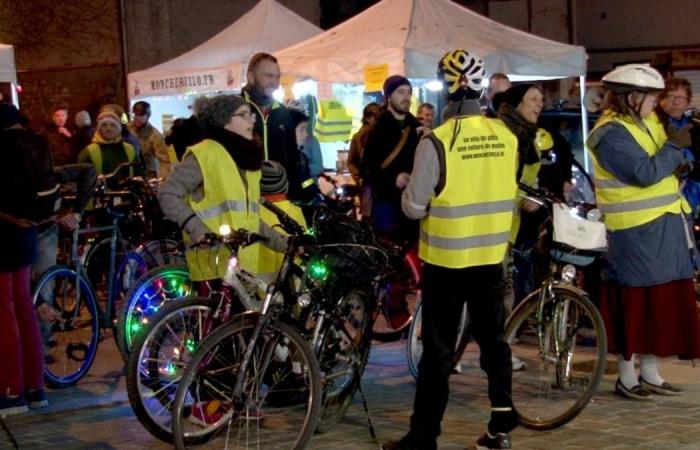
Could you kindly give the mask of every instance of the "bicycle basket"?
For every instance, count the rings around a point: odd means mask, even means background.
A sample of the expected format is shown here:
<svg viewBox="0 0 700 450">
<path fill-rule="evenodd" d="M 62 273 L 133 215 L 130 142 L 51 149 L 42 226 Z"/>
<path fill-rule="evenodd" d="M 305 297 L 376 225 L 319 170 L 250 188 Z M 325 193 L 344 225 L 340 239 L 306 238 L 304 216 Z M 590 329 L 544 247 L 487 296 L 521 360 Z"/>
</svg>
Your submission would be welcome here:
<svg viewBox="0 0 700 450">
<path fill-rule="evenodd" d="M 577 250 L 602 251 L 607 247 L 606 228 L 604 223 L 585 219 L 578 216 L 577 211 L 563 204 L 557 203 L 552 206 L 553 239 L 554 243 L 563 244 Z"/>
</svg>

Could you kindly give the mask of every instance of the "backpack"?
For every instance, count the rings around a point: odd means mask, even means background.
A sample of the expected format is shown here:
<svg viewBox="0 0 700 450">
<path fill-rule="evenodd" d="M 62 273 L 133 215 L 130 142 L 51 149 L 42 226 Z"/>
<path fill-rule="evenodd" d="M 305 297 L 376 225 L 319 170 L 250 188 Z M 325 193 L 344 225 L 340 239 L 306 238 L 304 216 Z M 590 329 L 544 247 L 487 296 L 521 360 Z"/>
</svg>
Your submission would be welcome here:
<svg viewBox="0 0 700 450">
<path fill-rule="evenodd" d="M 60 205 L 59 178 L 53 171 L 52 157 L 45 139 L 39 135 L 28 130 L 20 128 L 9 128 L 0 132 L 0 159 L 4 163 L 0 171 L 0 185 L 3 191 L 9 193 L 0 203 L 0 210 L 12 216 L 36 222 L 41 222 L 48 219 L 56 213 Z"/>
</svg>

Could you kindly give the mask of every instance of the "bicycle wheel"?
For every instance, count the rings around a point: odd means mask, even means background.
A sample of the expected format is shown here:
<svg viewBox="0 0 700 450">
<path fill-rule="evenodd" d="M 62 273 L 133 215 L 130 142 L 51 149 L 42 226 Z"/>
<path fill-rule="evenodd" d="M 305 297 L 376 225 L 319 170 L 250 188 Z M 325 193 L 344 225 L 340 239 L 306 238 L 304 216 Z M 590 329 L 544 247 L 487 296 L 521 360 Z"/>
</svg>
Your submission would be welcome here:
<svg viewBox="0 0 700 450">
<path fill-rule="evenodd" d="M 135 341 L 148 323 L 148 318 L 157 312 L 164 304 L 174 299 L 190 295 L 192 288 L 192 282 L 189 276 L 189 272 L 186 266 L 173 265 L 153 268 L 135 282 L 126 294 L 122 307 L 117 314 L 116 337 L 120 351 L 125 360 L 128 356 Z"/>
<path fill-rule="evenodd" d="M 371 309 L 367 292 L 361 289 L 354 289 L 338 302 L 335 318 L 328 318 L 319 338 L 320 344 L 317 352 L 323 386 L 323 406 L 316 432 L 324 433 L 343 418 L 359 385 L 361 376 L 368 360 L 371 346 Z"/>
<path fill-rule="evenodd" d="M 600 314 L 585 292 L 567 285 L 552 286 L 553 295 L 540 301 L 540 290 L 536 291 L 524 300 L 507 321 L 504 338 L 510 343 L 512 353 L 525 363 L 525 369 L 512 374 L 512 397 L 522 425 L 530 429 L 545 430 L 555 428 L 569 422 L 583 410 L 597 390 L 605 368 L 607 344 L 604 326 Z"/>
<path fill-rule="evenodd" d="M 413 320 L 410 327 L 407 342 L 407 358 L 409 370 L 416 380 L 418 376 L 418 365 L 422 356 L 423 349 L 422 338 L 422 303 L 419 303 L 416 309 Z M 467 305 L 465 302 L 462 312 L 456 344 L 455 356 L 452 365 L 457 366 L 460 362 L 463 353 L 469 341 L 469 335 L 468 330 L 469 318 Z"/>
<path fill-rule="evenodd" d="M 193 352 L 198 346 L 206 331 L 208 320 L 217 303 L 211 299 L 200 297 L 178 299 L 167 303 L 157 313 L 152 316 L 146 332 L 136 341 L 127 363 L 126 381 L 128 397 L 134 413 L 141 423 L 152 435 L 165 442 L 172 443 L 171 423 L 172 419 L 172 406 L 176 390 L 182 373 Z"/>
<path fill-rule="evenodd" d="M 54 387 L 66 387 L 77 383 L 89 370 L 95 358 L 99 342 L 99 311 L 93 291 L 87 279 L 83 277 L 78 278 L 74 269 L 68 266 L 54 266 L 43 275 L 35 287 L 32 301 L 36 304 L 39 297 L 56 309 L 61 319 L 51 325 L 51 335 L 48 342 L 49 351 L 46 355 L 44 373 L 47 383 Z"/>
<path fill-rule="evenodd" d="M 182 449 L 189 445 L 209 441 L 207 447 L 301 449 L 308 443 L 319 419 L 322 394 L 320 371 L 317 360 L 310 346 L 295 329 L 271 318 L 249 350 L 248 345 L 259 317 L 253 313 L 246 313 L 235 317 L 214 331 L 203 340 L 184 371 L 177 389 L 173 419 L 173 435 L 176 448 Z M 232 393 L 238 377 L 243 377 L 243 391 L 240 398 L 234 399 Z M 252 353 L 243 373 L 240 368 L 247 350 Z"/>
<path fill-rule="evenodd" d="M 420 263 L 412 254 L 408 254 L 403 258 L 401 266 L 387 278 L 387 292 L 381 300 L 381 304 L 375 313 L 373 328 L 373 339 L 386 342 L 398 339 L 410 324 L 420 299 L 421 292 L 418 286 L 418 282 L 420 271 Z"/>
</svg>

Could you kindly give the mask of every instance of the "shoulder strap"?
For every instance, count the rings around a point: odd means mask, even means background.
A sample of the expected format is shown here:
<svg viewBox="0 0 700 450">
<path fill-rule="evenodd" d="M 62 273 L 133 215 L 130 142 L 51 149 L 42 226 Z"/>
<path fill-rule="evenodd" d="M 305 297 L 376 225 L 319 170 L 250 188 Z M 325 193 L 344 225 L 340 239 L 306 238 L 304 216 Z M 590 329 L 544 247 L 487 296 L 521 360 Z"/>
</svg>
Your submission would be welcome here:
<svg viewBox="0 0 700 450">
<path fill-rule="evenodd" d="M 406 126 L 403 131 L 402 135 L 399 141 L 393 150 L 383 161 L 380 166 L 381 169 L 386 169 L 393 161 L 398 155 L 404 146 L 406 142 L 411 131 L 411 126 Z"/>
</svg>

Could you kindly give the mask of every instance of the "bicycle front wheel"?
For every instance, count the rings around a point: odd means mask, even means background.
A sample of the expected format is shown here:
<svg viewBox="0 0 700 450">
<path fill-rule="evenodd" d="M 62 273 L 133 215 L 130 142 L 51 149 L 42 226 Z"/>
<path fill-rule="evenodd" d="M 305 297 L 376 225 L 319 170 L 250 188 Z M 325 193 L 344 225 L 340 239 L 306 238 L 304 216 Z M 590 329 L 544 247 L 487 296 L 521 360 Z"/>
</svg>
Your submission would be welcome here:
<svg viewBox="0 0 700 450">
<path fill-rule="evenodd" d="M 308 443 L 317 424 L 321 410 L 322 391 L 319 365 L 311 347 L 294 328 L 275 320 L 269 322 L 255 341 L 251 343 L 252 334 L 259 316 L 249 313 L 234 317 L 204 339 L 183 372 L 176 394 L 173 416 L 173 436 L 176 448 L 181 449 L 193 444 L 208 441 L 207 448 L 303 449 Z M 243 377 L 243 392 L 237 398 L 233 398 L 233 389 L 239 377 Z M 244 365 L 246 350 L 251 351 L 250 358 Z"/>
<path fill-rule="evenodd" d="M 36 285 L 32 300 L 36 304 L 39 298 L 56 309 L 59 319 L 52 324 L 42 323 L 42 333 L 48 350 L 45 355 L 45 366 L 44 375 L 48 384 L 54 387 L 68 387 L 78 382 L 89 370 L 95 358 L 99 342 L 99 311 L 93 291 L 85 277 L 78 277 L 75 270 L 68 266 L 55 266 L 47 271 Z"/>
<path fill-rule="evenodd" d="M 117 316 L 116 334 L 121 354 L 126 359 L 132 350 L 132 346 L 143 331 L 148 328 L 149 317 L 155 314 L 168 302 L 174 299 L 190 295 L 192 288 L 192 282 L 190 278 L 188 267 L 175 265 L 153 268 L 137 280 L 125 296 L 125 300 Z"/>
<path fill-rule="evenodd" d="M 172 407 L 176 390 L 184 368 L 211 325 L 211 315 L 216 306 L 216 300 L 201 297 L 179 299 L 166 303 L 158 313 L 149 318 L 150 324 L 146 327 L 146 331 L 135 343 L 127 363 L 126 381 L 128 397 L 134 413 L 145 428 L 156 437 L 168 443 L 172 442 L 171 424 L 172 418 Z"/>
<path fill-rule="evenodd" d="M 540 290 L 536 291 L 523 301 L 506 323 L 505 338 L 510 344 L 513 355 L 522 360 L 525 365 L 524 369 L 513 373 L 512 390 L 513 403 L 520 417 L 520 423 L 527 428 L 542 430 L 552 429 L 568 423 L 584 409 L 597 390 L 605 369 L 607 346 L 605 330 L 600 314 L 585 292 L 567 285 L 552 286 L 552 295 L 540 300 Z"/>
</svg>

